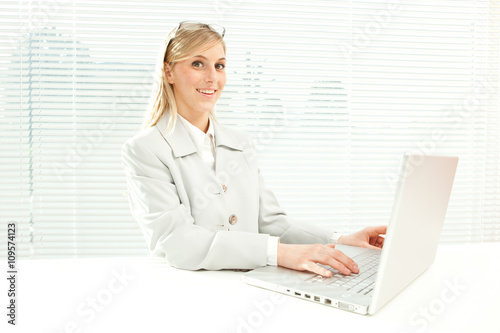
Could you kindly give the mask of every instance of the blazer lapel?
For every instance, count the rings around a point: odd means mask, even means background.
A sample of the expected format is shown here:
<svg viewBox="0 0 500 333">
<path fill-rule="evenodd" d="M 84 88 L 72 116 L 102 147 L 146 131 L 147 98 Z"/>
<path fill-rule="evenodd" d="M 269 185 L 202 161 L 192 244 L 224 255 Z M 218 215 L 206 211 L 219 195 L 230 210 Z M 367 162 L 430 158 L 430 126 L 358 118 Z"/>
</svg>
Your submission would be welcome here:
<svg viewBox="0 0 500 333">
<path fill-rule="evenodd" d="M 168 121 L 168 114 L 165 114 L 159 121 L 156 126 L 160 133 L 170 146 L 172 150 L 175 157 L 181 157 L 189 155 L 197 152 L 197 149 L 192 140 L 185 127 L 182 123 L 180 119 L 177 120 L 173 129 L 170 129 L 167 133 Z"/>
<path fill-rule="evenodd" d="M 223 146 L 231 149 L 236 150 L 242 151 L 244 147 L 244 143 L 233 136 L 226 130 L 219 125 L 216 121 L 212 120 L 213 122 L 215 137 L 215 143 L 216 147 L 221 147 Z"/>
</svg>

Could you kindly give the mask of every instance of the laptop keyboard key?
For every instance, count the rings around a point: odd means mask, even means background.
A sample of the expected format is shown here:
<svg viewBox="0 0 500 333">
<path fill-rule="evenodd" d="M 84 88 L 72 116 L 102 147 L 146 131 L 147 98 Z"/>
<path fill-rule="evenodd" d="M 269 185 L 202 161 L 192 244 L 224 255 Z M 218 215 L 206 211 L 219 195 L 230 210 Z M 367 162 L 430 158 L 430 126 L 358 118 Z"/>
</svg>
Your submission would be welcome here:
<svg viewBox="0 0 500 333">
<path fill-rule="evenodd" d="M 316 275 L 305 281 L 312 283 L 319 283 L 325 285 L 329 285 L 333 287 L 340 287 L 347 290 L 366 295 L 371 295 L 373 292 L 373 287 L 375 280 L 378 267 L 379 258 L 379 254 L 367 253 L 363 253 L 352 258 L 358 263 L 360 271 L 357 275 L 353 273 L 347 276 L 328 266 L 321 265 L 334 273 L 331 277 L 327 278 L 320 275 Z"/>
</svg>

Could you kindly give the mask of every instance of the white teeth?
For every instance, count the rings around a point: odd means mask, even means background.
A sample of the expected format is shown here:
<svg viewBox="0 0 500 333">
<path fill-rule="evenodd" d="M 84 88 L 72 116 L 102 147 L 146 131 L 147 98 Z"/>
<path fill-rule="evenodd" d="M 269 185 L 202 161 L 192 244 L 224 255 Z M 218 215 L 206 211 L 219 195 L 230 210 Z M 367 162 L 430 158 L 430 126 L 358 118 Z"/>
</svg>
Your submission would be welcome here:
<svg viewBox="0 0 500 333">
<path fill-rule="evenodd" d="M 202 93 L 209 94 L 214 94 L 215 92 L 215 90 L 204 90 L 198 89 L 196 90 Z"/>
</svg>

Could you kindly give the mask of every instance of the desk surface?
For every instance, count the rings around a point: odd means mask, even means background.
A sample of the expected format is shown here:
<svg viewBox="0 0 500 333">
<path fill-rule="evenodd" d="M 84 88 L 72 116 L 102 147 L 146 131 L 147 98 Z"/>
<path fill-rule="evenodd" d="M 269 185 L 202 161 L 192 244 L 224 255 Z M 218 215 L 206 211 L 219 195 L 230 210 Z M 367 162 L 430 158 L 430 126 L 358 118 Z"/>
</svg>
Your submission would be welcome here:
<svg viewBox="0 0 500 333">
<path fill-rule="evenodd" d="M 17 324 L 15 328 L 7 324 L 5 306 L 0 326 L 8 328 L 7 332 L 37 332 L 41 333 L 86 332 L 295 332 L 303 330 L 327 331 L 348 330 L 359 333 L 364 329 L 374 332 L 500 332 L 500 243 L 475 245 L 444 245 L 439 247 L 435 262 L 427 271 L 376 314 L 372 316 L 362 316 L 246 285 L 241 280 L 241 272 L 229 271 L 184 271 L 169 267 L 161 258 L 123 258 L 18 260 L 18 273 Z M 7 290 L 7 279 L 3 279 L 3 290 Z M 2 292 L 6 304 L 6 293 Z"/>
</svg>

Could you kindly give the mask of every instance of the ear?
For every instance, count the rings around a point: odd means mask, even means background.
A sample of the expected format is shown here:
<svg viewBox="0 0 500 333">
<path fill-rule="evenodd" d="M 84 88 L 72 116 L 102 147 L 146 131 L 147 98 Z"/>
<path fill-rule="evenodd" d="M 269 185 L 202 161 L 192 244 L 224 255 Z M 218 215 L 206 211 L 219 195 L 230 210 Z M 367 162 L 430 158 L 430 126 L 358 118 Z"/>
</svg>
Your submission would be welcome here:
<svg viewBox="0 0 500 333">
<path fill-rule="evenodd" d="M 172 70 L 170 66 L 165 62 L 164 61 L 164 66 L 165 74 L 167 81 L 169 84 L 173 84 L 174 82 Z"/>
</svg>

